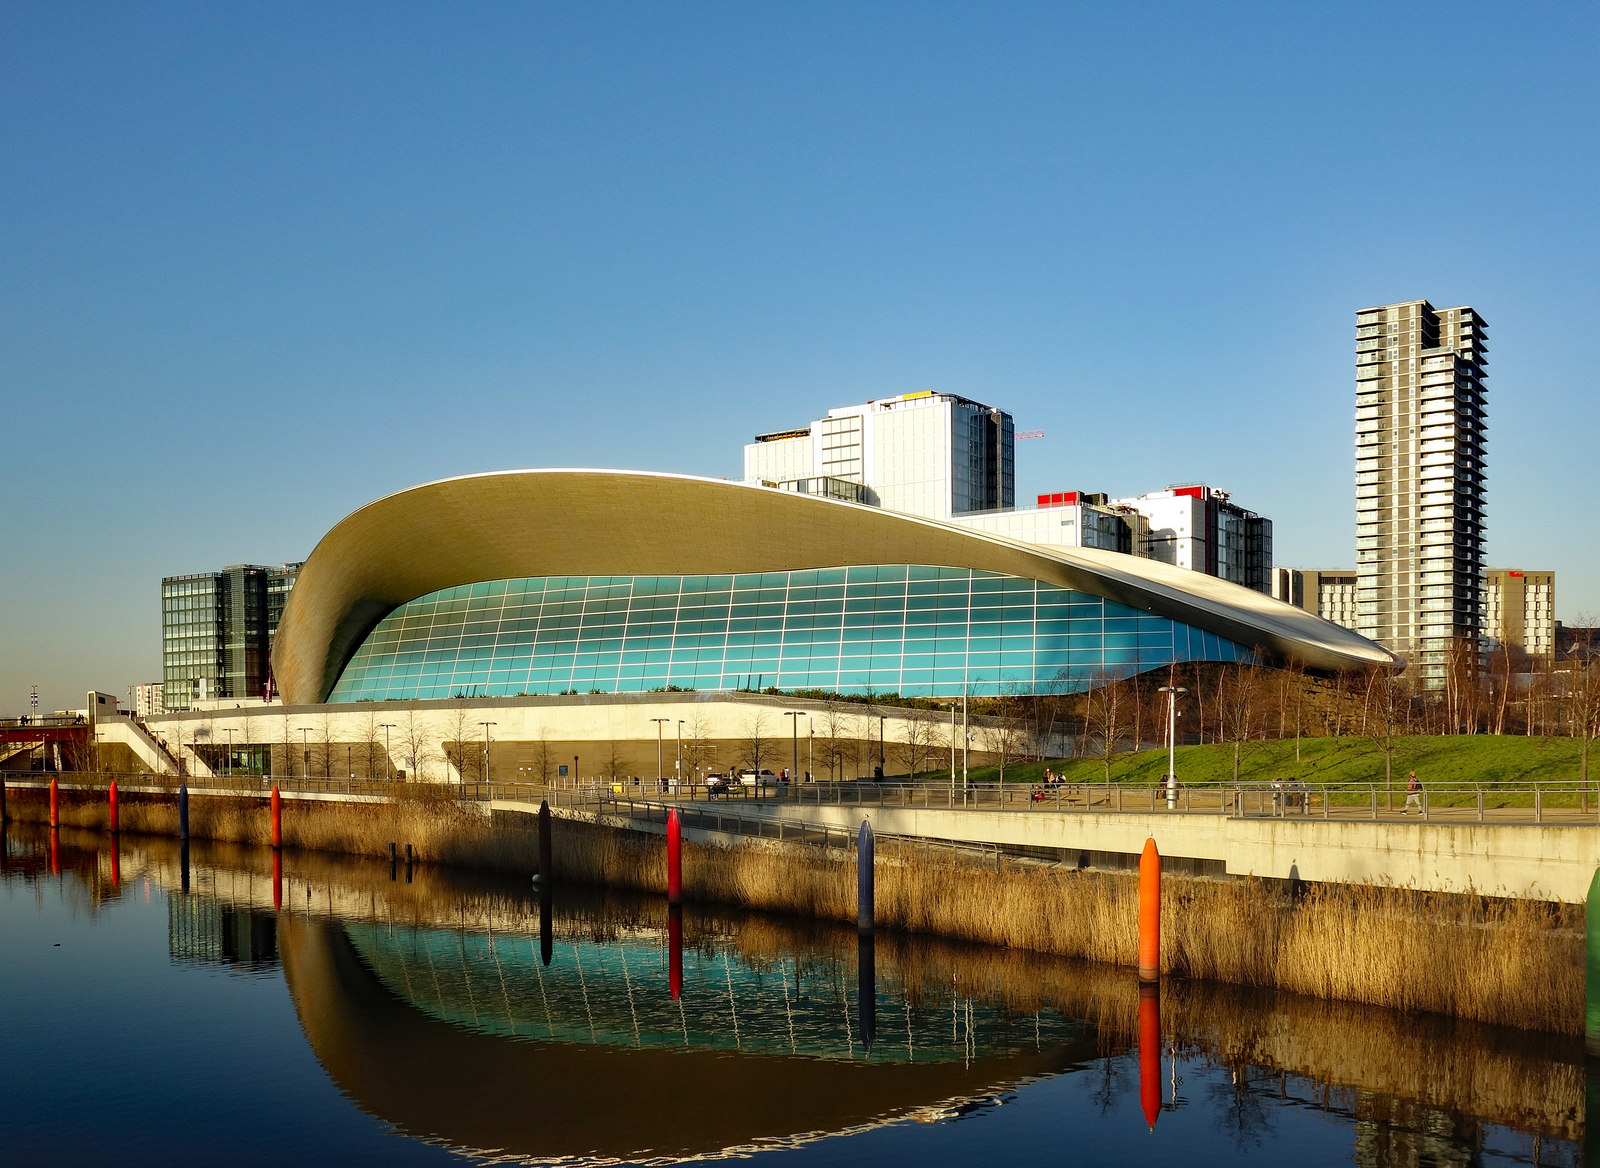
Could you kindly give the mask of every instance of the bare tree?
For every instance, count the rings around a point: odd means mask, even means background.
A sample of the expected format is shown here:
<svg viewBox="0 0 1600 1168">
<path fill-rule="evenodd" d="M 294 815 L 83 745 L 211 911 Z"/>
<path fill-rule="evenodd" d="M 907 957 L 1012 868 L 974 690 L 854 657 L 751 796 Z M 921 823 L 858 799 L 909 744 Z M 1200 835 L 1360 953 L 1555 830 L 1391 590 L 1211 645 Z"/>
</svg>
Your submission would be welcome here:
<svg viewBox="0 0 1600 1168">
<path fill-rule="evenodd" d="M 1600 734 L 1600 645 L 1593 630 L 1594 617 L 1580 617 L 1581 627 L 1587 626 L 1566 660 L 1570 725 L 1574 735 L 1580 742 L 1580 782 L 1587 785 L 1589 771 L 1589 754 L 1592 743 Z"/>
<path fill-rule="evenodd" d="M 532 761 L 537 783 L 542 786 L 548 786 L 555 773 L 558 764 L 552 747 L 541 724 L 534 745 Z"/>
<path fill-rule="evenodd" d="M 1233 663 L 1222 667 L 1217 674 L 1216 702 L 1219 720 L 1219 738 L 1232 742 L 1232 782 L 1239 783 L 1242 756 L 1246 743 L 1260 734 L 1264 707 L 1260 673 L 1256 666 L 1242 663 Z"/>
<path fill-rule="evenodd" d="M 1110 783 L 1112 763 L 1118 749 L 1118 742 L 1127 732 L 1128 702 L 1123 682 L 1113 673 L 1097 672 L 1091 680 L 1091 687 L 1085 695 L 1085 722 L 1087 731 L 1101 739 L 1105 779 Z"/>
<path fill-rule="evenodd" d="M 1004 773 L 1007 765 L 1026 756 L 1029 736 L 1018 696 L 1013 692 L 1001 694 L 993 704 L 993 712 L 982 730 L 982 739 L 988 752 L 997 757 L 1000 781 L 1004 783 Z"/>
<path fill-rule="evenodd" d="M 424 780 L 433 753 L 431 740 L 424 720 L 419 717 L 417 709 L 413 705 L 407 707 L 403 719 L 399 725 L 401 743 L 409 768 L 410 777 L 414 780 Z"/>
<path fill-rule="evenodd" d="M 830 779 L 837 781 L 841 778 L 844 764 L 852 754 L 853 737 L 851 733 L 850 717 L 839 704 L 830 702 L 821 717 L 823 734 L 818 743 L 823 752 L 823 760 L 828 767 Z"/>
<path fill-rule="evenodd" d="M 608 741 L 601 762 L 602 774 L 613 784 L 622 781 L 629 767 L 622 744 L 617 740 L 613 739 Z"/>
<path fill-rule="evenodd" d="M 467 768 L 466 759 L 469 748 L 468 742 L 470 718 L 467 700 L 463 696 L 453 699 L 449 708 L 446 722 L 450 739 L 443 744 L 446 762 L 455 768 L 460 783 L 467 782 Z"/>
<path fill-rule="evenodd" d="M 745 732 L 738 745 L 736 762 L 738 766 L 750 771 L 759 772 L 775 755 L 776 748 L 766 710 L 756 710 L 745 722 Z"/>
<path fill-rule="evenodd" d="M 910 778 L 914 781 L 917 774 L 928 766 L 929 757 L 932 753 L 937 735 L 937 725 L 932 721 L 909 711 L 902 719 L 903 731 L 903 741 L 897 744 L 897 753 L 905 764 Z"/>
<path fill-rule="evenodd" d="M 1364 723 L 1367 727 L 1367 737 L 1384 756 L 1386 801 L 1392 809 L 1394 763 L 1405 729 L 1403 723 L 1409 704 L 1409 692 L 1405 680 L 1382 666 L 1376 666 L 1367 671 Z"/>
<path fill-rule="evenodd" d="M 693 710 L 684 721 L 683 746 L 684 761 L 692 781 L 698 781 L 701 774 L 709 772 L 715 761 L 716 745 L 712 737 L 712 729 L 709 717 L 703 711 Z"/>
</svg>

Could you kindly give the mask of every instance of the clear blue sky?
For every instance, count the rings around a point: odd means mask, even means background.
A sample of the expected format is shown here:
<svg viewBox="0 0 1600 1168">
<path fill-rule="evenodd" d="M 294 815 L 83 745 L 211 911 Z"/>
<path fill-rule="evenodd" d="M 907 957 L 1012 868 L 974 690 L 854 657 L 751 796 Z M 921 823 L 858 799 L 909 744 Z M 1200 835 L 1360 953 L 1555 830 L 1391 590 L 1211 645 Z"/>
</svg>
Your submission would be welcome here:
<svg viewBox="0 0 1600 1168">
<path fill-rule="evenodd" d="M 22 1 L 0 9 L 0 402 L 0 712 L 22 712 L 31 683 L 49 708 L 159 677 L 159 577 L 304 556 L 330 525 L 372 497 L 440 476 L 517 466 L 609 466 L 736 476 L 750 434 L 805 422 L 830 406 L 931 387 L 999 404 L 1048 437 L 1020 446 L 1018 496 L 1069 488 L 1131 493 L 1202 479 L 1275 519 L 1279 564 L 1338 567 L 1353 562 L 1353 311 L 1412 297 L 1476 307 L 1490 323 L 1490 562 L 1557 570 L 1560 617 L 1600 611 L 1595 464 L 1600 180 L 1600 11 L 1593 3 L 1261 5 L 871 4 L 83 4 Z"/>
</svg>

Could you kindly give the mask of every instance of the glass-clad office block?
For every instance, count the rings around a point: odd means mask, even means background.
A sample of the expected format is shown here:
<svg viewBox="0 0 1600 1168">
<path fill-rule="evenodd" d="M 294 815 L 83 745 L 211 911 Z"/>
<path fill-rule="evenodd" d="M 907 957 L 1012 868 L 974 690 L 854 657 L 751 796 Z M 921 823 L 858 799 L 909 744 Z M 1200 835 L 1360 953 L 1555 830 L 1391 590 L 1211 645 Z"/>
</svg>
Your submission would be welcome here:
<svg viewBox="0 0 1600 1168">
<path fill-rule="evenodd" d="M 640 692 L 672 686 L 696 690 L 778 689 L 935 696 L 1070 692 L 1174 662 L 1250 660 L 1250 649 L 1213 634 L 1093 595 L 1050 584 L 974 570 L 927 566 L 871 565 L 720 576 L 527 578 L 461 585 L 416 598 L 393 611 L 371 632 L 344 670 L 329 700 L 340 702 L 579 692 Z"/>
</svg>

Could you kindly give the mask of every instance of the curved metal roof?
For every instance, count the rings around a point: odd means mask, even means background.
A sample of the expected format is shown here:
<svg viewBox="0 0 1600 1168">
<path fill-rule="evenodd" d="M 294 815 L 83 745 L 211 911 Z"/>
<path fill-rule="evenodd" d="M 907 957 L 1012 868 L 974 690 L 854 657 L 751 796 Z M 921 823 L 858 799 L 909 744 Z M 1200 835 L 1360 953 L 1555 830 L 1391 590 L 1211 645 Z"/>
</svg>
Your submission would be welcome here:
<svg viewBox="0 0 1600 1168">
<path fill-rule="evenodd" d="M 283 699 L 292 705 L 324 702 L 359 645 L 384 616 L 411 599 L 463 583 L 554 575 L 705 575 L 833 567 L 854 564 L 914 564 L 976 569 L 1030 578 L 1104 597 L 1208 631 L 1282 659 L 1325 670 L 1395 664 L 1394 655 L 1350 630 L 1238 585 L 1147 559 L 1093 549 L 1047 548 L 920 517 L 738 482 L 652 472 L 562 469 L 495 472 L 439 480 L 384 497 L 353 512 L 325 535 L 302 567 L 275 637 L 272 665 Z"/>
</svg>

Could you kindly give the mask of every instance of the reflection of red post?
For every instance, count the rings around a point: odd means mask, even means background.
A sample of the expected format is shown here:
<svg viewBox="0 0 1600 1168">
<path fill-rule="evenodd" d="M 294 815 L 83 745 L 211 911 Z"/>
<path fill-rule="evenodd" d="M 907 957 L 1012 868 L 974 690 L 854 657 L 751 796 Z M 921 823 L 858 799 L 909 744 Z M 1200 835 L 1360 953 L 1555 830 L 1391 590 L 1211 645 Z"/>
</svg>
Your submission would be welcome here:
<svg viewBox="0 0 1600 1168">
<path fill-rule="evenodd" d="M 113 838 L 111 849 L 110 860 L 110 868 L 111 880 L 113 888 L 120 888 L 120 842 Z"/>
<path fill-rule="evenodd" d="M 49 827 L 54 828 L 59 828 L 59 793 L 58 780 L 52 777 L 49 788 Z"/>
<path fill-rule="evenodd" d="M 674 808 L 669 811 L 667 823 L 667 888 L 669 905 L 681 905 L 682 897 L 681 853 L 681 823 L 678 810 Z"/>
<path fill-rule="evenodd" d="M 669 986 L 672 1000 L 680 1000 L 682 987 L 682 910 L 680 905 L 669 906 Z"/>
<path fill-rule="evenodd" d="M 1146 841 L 1140 860 L 1138 892 L 1138 977 L 1144 981 L 1154 981 L 1160 977 L 1160 920 L 1161 858 L 1153 838 Z"/>
<path fill-rule="evenodd" d="M 49 850 L 50 856 L 50 866 L 51 874 L 59 876 L 61 872 L 59 836 L 58 831 L 51 831 L 50 836 Z"/>
<path fill-rule="evenodd" d="M 1139 1063 L 1141 1104 L 1149 1129 L 1153 1131 L 1160 1111 L 1162 1086 L 1161 1073 L 1160 986 L 1156 983 L 1144 983 L 1139 988 Z"/>
<path fill-rule="evenodd" d="M 282 910 L 282 867 L 281 852 L 274 851 L 272 858 L 273 907 L 275 912 Z"/>
<path fill-rule="evenodd" d="M 281 796 L 279 787 L 275 785 L 271 788 L 270 802 L 271 824 L 271 845 L 275 850 L 282 848 Z"/>
<path fill-rule="evenodd" d="M 109 829 L 113 834 L 120 833 L 120 823 L 118 785 L 116 781 L 112 780 L 109 787 L 108 800 Z"/>
</svg>

